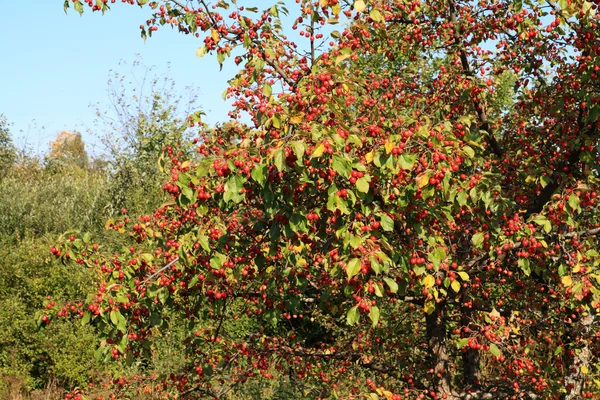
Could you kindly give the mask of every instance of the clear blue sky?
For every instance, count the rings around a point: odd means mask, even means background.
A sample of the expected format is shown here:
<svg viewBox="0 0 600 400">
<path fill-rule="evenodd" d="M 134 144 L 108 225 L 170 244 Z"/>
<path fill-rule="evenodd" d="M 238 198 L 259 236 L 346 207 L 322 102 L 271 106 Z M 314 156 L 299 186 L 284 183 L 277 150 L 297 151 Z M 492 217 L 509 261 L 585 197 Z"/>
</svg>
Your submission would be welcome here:
<svg viewBox="0 0 600 400">
<path fill-rule="evenodd" d="M 48 144 L 60 130 L 80 130 L 84 135 L 84 140 L 92 144 L 95 139 L 84 132 L 92 127 L 95 116 L 92 104 L 108 105 L 107 82 L 109 71 L 128 72 L 119 68 L 119 61 L 133 62 L 139 53 L 145 65 L 154 66 L 156 73 L 165 73 L 170 62 L 172 76 L 181 92 L 187 85 L 200 88 L 199 104 L 207 114 L 205 122 L 212 123 L 226 120 L 228 107 L 221 97 L 227 85 L 226 81 L 235 74 L 235 64 L 227 62 L 221 73 L 215 58 L 209 55 L 199 59 L 194 54 L 203 41 L 163 27 L 145 42 L 141 39 L 139 27 L 150 15 L 151 10 L 118 2 L 103 16 L 88 10 L 82 17 L 71 8 L 68 14 L 63 13 L 63 0 L 0 0 L 0 55 L 0 114 L 4 114 L 13 125 L 11 130 L 15 143 L 20 147 L 27 143 L 36 153 L 44 153 L 48 148 Z"/>
</svg>

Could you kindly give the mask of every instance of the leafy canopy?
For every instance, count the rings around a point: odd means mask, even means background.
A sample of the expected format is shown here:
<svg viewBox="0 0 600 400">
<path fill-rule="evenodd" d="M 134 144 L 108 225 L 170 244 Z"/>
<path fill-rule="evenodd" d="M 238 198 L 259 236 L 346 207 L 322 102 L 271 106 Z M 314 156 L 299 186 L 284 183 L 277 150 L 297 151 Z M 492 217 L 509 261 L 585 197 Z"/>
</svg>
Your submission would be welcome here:
<svg viewBox="0 0 600 400">
<path fill-rule="evenodd" d="M 76 314 L 106 335 L 98 356 L 137 362 L 151 353 L 153 336 L 168 331 L 171 317 L 186 318 L 190 335 L 185 340 L 188 364 L 170 378 L 168 388 L 187 397 L 222 397 L 248 380 L 288 379 L 300 397 L 337 397 L 359 392 L 374 398 L 506 398 L 525 395 L 532 399 L 598 395 L 598 360 L 594 340 L 600 286 L 598 240 L 600 218 L 597 197 L 599 179 L 600 54 L 597 3 L 582 1 L 451 1 L 326 0 L 276 4 L 263 10 L 229 1 L 198 1 L 194 6 L 175 1 L 135 3 L 151 7 L 153 15 L 142 28 L 143 38 L 165 24 L 204 41 L 196 55 L 213 54 L 222 65 L 231 56 L 240 67 L 224 96 L 233 100 L 232 122 L 212 128 L 204 125 L 197 114 L 189 119 L 199 127 L 198 159 L 187 160 L 169 146 L 159 164 L 170 177 L 164 188 L 173 198 L 151 215 L 106 225 L 131 236 L 132 247 L 118 254 L 106 254 L 87 236 L 70 238 L 54 251 L 57 256 L 101 270 L 103 283 Z M 240 318 L 258 321 L 256 332 L 231 329 Z M 107 11 L 108 1 L 88 2 L 93 10 Z M 64 2 L 82 13 L 86 2 Z"/>
</svg>

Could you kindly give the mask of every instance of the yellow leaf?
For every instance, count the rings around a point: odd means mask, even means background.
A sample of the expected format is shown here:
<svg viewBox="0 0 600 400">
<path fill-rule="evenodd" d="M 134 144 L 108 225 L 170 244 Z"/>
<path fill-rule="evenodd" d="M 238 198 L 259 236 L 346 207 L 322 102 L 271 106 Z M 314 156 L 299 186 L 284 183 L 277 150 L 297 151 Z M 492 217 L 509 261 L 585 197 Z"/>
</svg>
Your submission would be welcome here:
<svg viewBox="0 0 600 400">
<path fill-rule="evenodd" d="M 323 143 L 320 143 L 315 149 L 311 155 L 311 158 L 317 158 L 321 156 L 324 152 L 325 148 Z"/>
<path fill-rule="evenodd" d="M 113 220 L 112 219 L 108 219 L 105 224 L 105 230 L 107 230 L 111 229 L 113 222 Z"/>
<path fill-rule="evenodd" d="M 338 3 L 332 6 L 332 11 L 335 16 L 339 15 L 341 11 L 341 5 Z"/>
<path fill-rule="evenodd" d="M 395 144 L 396 143 L 388 141 L 390 142 L 386 142 L 385 145 L 386 154 L 388 154 L 392 152 L 392 151 L 395 147 Z"/>
<path fill-rule="evenodd" d="M 429 177 L 427 173 L 422 173 L 416 177 L 417 185 L 419 188 L 423 188 L 425 186 L 429 183 Z"/>
<path fill-rule="evenodd" d="M 299 112 L 301 113 L 295 115 L 290 118 L 290 123 L 294 124 L 298 124 L 302 122 L 304 118 L 304 114 L 303 112 Z"/>
<path fill-rule="evenodd" d="M 387 400 L 392 400 L 393 396 L 394 396 L 392 392 L 386 390 L 382 390 L 383 395 L 385 396 Z"/>
<path fill-rule="evenodd" d="M 429 288 L 433 286 L 435 282 L 435 277 L 434 279 L 433 275 L 427 275 L 423 280 L 423 285 L 427 288 Z"/>
<path fill-rule="evenodd" d="M 372 150 L 365 155 L 365 161 L 366 159 L 367 163 L 371 163 L 373 161 L 374 157 L 374 153 Z"/>
<path fill-rule="evenodd" d="M 451 288 L 456 292 L 458 293 L 460 290 L 461 286 L 459 282 L 455 280 L 451 283 Z"/>
<path fill-rule="evenodd" d="M 216 42 L 218 42 L 220 37 L 218 32 L 215 28 L 211 29 L 211 35 L 212 39 Z"/>
<path fill-rule="evenodd" d="M 587 366 L 586 365 L 582 365 L 580 368 L 581 373 L 584 374 L 588 374 L 589 372 L 589 370 Z"/>
<path fill-rule="evenodd" d="M 304 266 L 308 263 L 307 262 L 305 259 L 301 258 L 297 260 L 297 266 L 303 267 Z"/>
<path fill-rule="evenodd" d="M 354 9 L 359 12 L 363 12 L 366 8 L 365 2 L 362 0 L 355 0 L 354 5 Z"/>
<path fill-rule="evenodd" d="M 562 281 L 563 286 L 567 287 L 571 286 L 572 282 L 572 280 L 571 276 L 565 276 L 561 278 L 561 283 Z"/>
<path fill-rule="evenodd" d="M 427 314 L 432 314 L 435 310 L 435 301 L 433 300 L 427 300 L 424 305 L 424 309 Z"/>
</svg>

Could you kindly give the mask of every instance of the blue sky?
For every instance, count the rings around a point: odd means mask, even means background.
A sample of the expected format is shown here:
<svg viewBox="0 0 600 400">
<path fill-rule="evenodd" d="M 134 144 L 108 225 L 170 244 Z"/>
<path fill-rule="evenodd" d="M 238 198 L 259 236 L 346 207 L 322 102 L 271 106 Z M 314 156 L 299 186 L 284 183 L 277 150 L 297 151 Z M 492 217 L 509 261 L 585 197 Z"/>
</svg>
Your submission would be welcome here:
<svg viewBox="0 0 600 400">
<path fill-rule="evenodd" d="M 27 145 L 36 153 L 44 153 L 48 148 L 48 144 L 60 130 L 80 130 L 91 147 L 95 138 L 87 134 L 85 129 L 94 127 L 95 109 L 89 105 L 99 103 L 101 107 L 108 107 L 107 81 L 110 69 L 127 75 L 128 70 L 119 69 L 119 61 L 130 63 L 139 55 L 146 66 L 153 66 L 156 74 L 166 73 L 169 63 L 172 77 L 181 91 L 187 86 L 199 87 L 199 104 L 207 114 L 205 122 L 212 123 L 226 120 L 228 107 L 221 97 L 227 86 L 226 81 L 235 74 L 234 63 L 226 63 L 221 73 L 214 57 L 196 58 L 195 51 L 203 42 L 191 36 L 182 35 L 164 26 L 145 42 L 141 39 L 139 27 L 150 15 L 150 9 L 117 2 L 104 16 L 87 10 L 81 18 L 72 8 L 65 15 L 62 0 L 0 1 L 0 13 L 3 17 L 0 26 L 0 114 L 4 114 L 13 125 L 11 130 L 15 143 L 20 147 Z"/>
</svg>

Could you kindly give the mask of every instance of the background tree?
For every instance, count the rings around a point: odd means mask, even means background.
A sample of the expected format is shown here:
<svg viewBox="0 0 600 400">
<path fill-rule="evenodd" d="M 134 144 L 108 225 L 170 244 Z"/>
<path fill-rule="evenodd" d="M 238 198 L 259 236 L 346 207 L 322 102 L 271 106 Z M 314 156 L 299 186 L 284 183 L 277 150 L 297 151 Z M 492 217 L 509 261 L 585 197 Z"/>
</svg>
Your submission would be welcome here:
<svg viewBox="0 0 600 400">
<path fill-rule="evenodd" d="M 16 159 L 16 150 L 13 144 L 12 139 L 10 133 L 9 124 L 5 116 L 0 114 L 0 171 L 7 171 L 14 163 Z"/>
<path fill-rule="evenodd" d="M 141 34 L 169 25 L 205 40 L 197 55 L 214 53 L 221 64 L 232 53 L 241 68 L 225 94 L 234 100 L 234 116 L 249 114 L 254 126 L 233 123 L 212 129 L 201 125 L 200 161 L 190 161 L 175 148 L 169 147 L 161 164 L 171 179 L 164 187 L 173 200 L 138 221 L 114 221 L 112 228 L 131 232 L 131 247 L 118 254 L 97 252 L 77 238 L 65 242 L 53 253 L 64 260 L 75 259 L 104 273 L 95 297 L 73 313 L 105 334 L 104 358 L 142 362 L 150 351 L 153 335 L 168 333 L 171 319 L 188 320 L 187 357 L 179 372 L 160 378 L 164 389 L 185 398 L 224 397 L 250 380 L 288 384 L 296 398 L 334 397 L 362 393 L 374 398 L 590 398 L 598 395 L 598 349 L 595 343 L 596 312 L 600 305 L 598 175 L 600 54 L 597 4 L 514 1 L 481 2 L 301 1 L 293 16 L 282 3 L 261 11 L 222 0 L 212 6 L 201 0 L 191 8 L 176 1 L 147 3 L 154 12 Z M 256 322 L 261 328 L 247 335 L 234 329 L 242 316 Z M 348 25 L 324 40 L 325 25 L 342 22 Z M 284 28 L 287 22 L 300 32 L 299 43 L 291 42 Z M 51 312 L 39 320 L 42 325 L 56 318 Z M 72 5 L 83 13 L 83 4 L 77 1 Z M 107 2 L 91 8 L 106 11 Z M 513 94 L 505 90 L 512 79 Z"/>
<path fill-rule="evenodd" d="M 75 166 L 81 168 L 85 168 L 88 164 L 88 155 L 80 133 L 76 131 L 72 133 L 67 131 L 62 131 L 57 134 L 56 140 L 50 143 L 50 151 L 48 155 L 48 159 L 50 163 L 61 166 Z"/>
<path fill-rule="evenodd" d="M 119 67 L 127 72 L 111 71 L 108 82 L 108 93 L 112 108 L 106 110 L 96 109 L 98 118 L 96 126 L 90 132 L 99 138 L 103 146 L 102 152 L 111 165 L 111 186 L 110 191 L 114 199 L 115 208 L 112 214 L 118 214 L 122 208 L 129 209 L 134 215 L 161 205 L 164 196 L 162 192 L 163 178 L 159 170 L 157 161 L 166 146 L 175 146 L 188 155 L 191 149 L 192 132 L 187 118 L 193 110 L 198 117 L 202 114 L 198 109 L 197 94 L 189 88 L 179 90 L 167 72 L 165 76 L 156 76 L 151 68 L 146 66 L 139 60 L 135 60 L 129 68 L 127 63 L 122 62 Z"/>
</svg>

